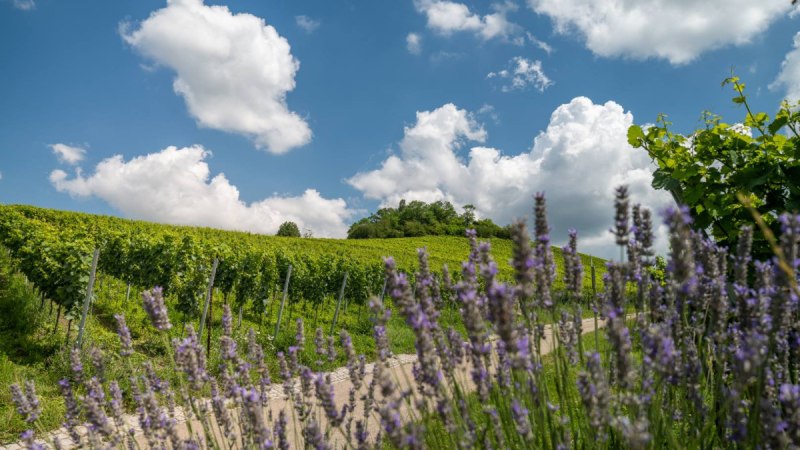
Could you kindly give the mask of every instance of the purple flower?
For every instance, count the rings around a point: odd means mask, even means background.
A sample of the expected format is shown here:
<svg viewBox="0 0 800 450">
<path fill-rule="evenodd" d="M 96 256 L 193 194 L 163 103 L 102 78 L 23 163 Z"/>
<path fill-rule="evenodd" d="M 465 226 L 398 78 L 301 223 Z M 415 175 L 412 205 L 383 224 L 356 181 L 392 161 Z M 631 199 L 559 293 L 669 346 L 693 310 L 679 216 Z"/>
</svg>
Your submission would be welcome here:
<svg viewBox="0 0 800 450">
<path fill-rule="evenodd" d="M 79 381 L 83 378 L 83 365 L 81 359 L 80 351 L 77 347 L 73 347 L 70 352 L 70 359 L 71 369 L 76 380 Z"/>
<path fill-rule="evenodd" d="M 630 231 L 629 226 L 629 196 L 627 186 L 618 186 L 615 191 L 615 228 L 611 230 L 615 237 L 617 245 L 623 248 L 627 246 L 629 237 L 628 236 Z"/>
<path fill-rule="evenodd" d="M 515 222 L 511 225 L 511 236 L 513 243 L 511 264 L 514 269 L 516 284 L 516 295 L 525 315 L 527 316 L 531 307 L 528 303 L 531 301 L 534 291 L 533 255 L 530 244 L 530 236 L 524 221 L 520 220 Z"/>
<path fill-rule="evenodd" d="M 697 287 L 697 273 L 695 263 L 695 252 L 693 244 L 693 235 L 690 227 L 692 220 L 688 208 L 684 206 L 679 209 L 668 208 L 663 212 L 665 223 L 669 228 L 670 236 L 670 260 L 667 268 L 672 276 L 672 280 L 676 285 L 680 293 L 684 295 L 692 295 Z"/>
<path fill-rule="evenodd" d="M 187 337 L 181 341 L 174 339 L 172 344 L 175 348 L 175 360 L 176 364 L 186 375 L 191 387 L 196 390 L 201 389 L 208 377 L 206 370 L 206 357 L 204 351 L 197 338 L 192 325 L 188 323 L 187 328 Z"/>
<path fill-rule="evenodd" d="M 73 441 L 76 445 L 80 445 L 80 435 L 77 431 L 77 427 L 80 422 L 79 416 L 80 414 L 80 410 L 77 403 L 71 386 L 69 380 L 63 379 L 58 382 L 65 402 L 65 425 Z"/>
<path fill-rule="evenodd" d="M 93 431 L 98 432 L 108 439 L 114 432 L 114 428 L 105 411 L 105 395 L 102 387 L 99 381 L 96 377 L 92 377 L 87 383 L 88 393 L 83 397 L 83 401 L 86 413 L 86 417 L 89 424 Z"/>
<path fill-rule="evenodd" d="M 596 430 L 599 439 L 604 441 L 607 436 L 606 430 L 612 421 L 611 411 L 612 395 L 601 364 L 600 357 L 598 353 L 587 354 L 586 363 L 586 371 L 579 374 L 577 383 L 579 392 L 591 426 Z"/>
<path fill-rule="evenodd" d="M 356 420 L 356 430 L 355 435 L 357 444 L 357 448 L 360 450 L 368 448 L 367 441 L 369 437 L 369 433 L 365 425 L 364 421 L 360 420 Z"/>
<path fill-rule="evenodd" d="M 653 249 L 654 239 L 652 218 L 651 211 L 637 204 L 633 206 L 633 226 L 631 230 L 634 234 L 634 238 L 637 244 L 639 254 L 643 259 L 642 263 L 648 266 L 652 264 L 651 258 L 654 254 Z"/>
<path fill-rule="evenodd" d="M 551 295 L 551 289 L 555 276 L 555 264 L 550 244 L 550 239 L 549 235 L 550 229 L 546 217 L 546 201 L 543 193 L 538 193 L 534 196 L 535 202 L 534 212 L 535 218 L 535 243 L 533 263 L 533 267 L 535 283 L 535 298 L 539 305 L 549 308 L 554 306 Z"/>
<path fill-rule="evenodd" d="M 105 371 L 104 356 L 102 352 L 103 351 L 93 345 L 90 349 L 90 356 L 94 370 L 96 375 L 100 380 L 104 380 Z"/>
<path fill-rule="evenodd" d="M 248 332 L 247 339 L 248 349 L 248 358 L 254 363 L 263 363 L 264 355 L 263 349 L 256 339 L 256 333 L 251 327 Z"/>
<path fill-rule="evenodd" d="M 278 448 L 281 450 L 287 450 L 290 448 L 287 437 L 287 424 L 286 413 L 282 408 L 279 413 L 278 421 L 275 423 L 274 430 L 274 435 L 278 443 Z"/>
<path fill-rule="evenodd" d="M 329 363 L 333 363 L 336 359 L 337 353 L 335 346 L 335 340 L 334 336 L 327 336 L 327 348 L 326 352 Z"/>
<path fill-rule="evenodd" d="M 121 347 L 120 351 L 120 355 L 124 357 L 133 354 L 132 341 L 130 331 L 126 324 L 124 315 L 117 314 L 113 316 L 115 317 L 117 324 L 117 331 L 120 341 Z"/>
<path fill-rule="evenodd" d="M 232 337 L 232 316 L 230 307 L 227 303 L 223 303 L 223 312 L 221 321 L 223 330 L 223 335 L 228 337 Z"/>
<path fill-rule="evenodd" d="M 305 336 L 303 320 L 302 318 L 297 318 L 296 323 L 296 327 L 295 344 L 299 349 L 303 349 L 305 346 Z"/>
<path fill-rule="evenodd" d="M 331 448 L 327 443 L 317 422 L 313 419 L 308 422 L 303 430 L 303 436 L 305 440 L 305 448 L 312 448 L 316 450 L 326 450 Z"/>
<path fill-rule="evenodd" d="M 338 427 L 342 422 L 344 418 L 344 414 L 340 415 L 337 410 L 334 400 L 334 388 L 330 380 L 330 375 L 318 374 L 315 379 L 314 383 L 316 394 L 322 408 L 325 413 L 330 424 L 334 427 Z"/>
<path fill-rule="evenodd" d="M 255 388 L 243 390 L 242 397 L 244 400 L 244 409 L 249 423 L 250 429 L 253 433 L 253 438 L 255 439 L 256 447 L 260 449 L 270 449 L 274 447 L 272 440 L 270 438 L 270 434 L 265 422 L 261 405 L 261 395 Z"/>
<path fill-rule="evenodd" d="M 27 430 L 21 434 L 20 437 L 24 442 L 26 446 L 26 449 L 31 450 L 44 450 L 47 448 L 40 443 L 35 441 L 34 434 L 33 430 Z"/>
<path fill-rule="evenodd" d="M 220 338 L 220 356 L 224 365 L 224 363 L 228 362 L 236 366 L 238 362 L 237 346 L 236 342 L 232 337 L 223 334 Z"/>
<path fill-rule="evenodd" d="M 568 233 L 569 237 L 568 245 L 563 248 L 562 252 L 564 260 L 564 280 L 567 290 L 570 294 L 573 300 L 580 301 L 583 279 L 583 268 L 580 256 L 577 251 L 577 231 L 571 228 Z"/>
<path fill-rule="evenodd" d="M 154 327 L 161 331 L 169 330 L 172 326 L 169 319 L 163 296 L 163 291 L 161 287 L 157 286 L 151 290 L 142 292 L 143 306 Z"/>
<path fill-rule="evenodd" d="M 117 427 L 120 428 L 124 425 L 124 418 L 123 393 L 119 386 L 118 382 L 115 380 L 109 384 L 109 392 L 108 407 L 115 422 Z"/>
<path fill-rule="evenodd" d="M 15 383 L 10 386 L 13 401 L 17 408 L 17 412 L 24 417 L 27 423 L 32 423 L 37 420 L 41 412 L 40 403 L 35 391 L 35 384 L 31 381 L 25 381 L 25 391 L 22 390 L 19 385 Z"/>
<path fill-rule="evenodd" d="M 512 414 L 516 427 L 517 432 L 527 440 L 531 439 L 533 436 L 528 416 L 529 412 L 528 409 L 521 406 L 517 399 L 512 399 Z"/>
<path fill-rule="evenodd" d="M 578 363 L 578 341 L 580 334 L 583 331 L 579 328 L 576 329 L 575 322 L 570 314 L 566 311 L 562 311 L 557 330 L 558 333 L 559 343 L 564 346 L 570 363 L 574 365 Z"/>
</svg>

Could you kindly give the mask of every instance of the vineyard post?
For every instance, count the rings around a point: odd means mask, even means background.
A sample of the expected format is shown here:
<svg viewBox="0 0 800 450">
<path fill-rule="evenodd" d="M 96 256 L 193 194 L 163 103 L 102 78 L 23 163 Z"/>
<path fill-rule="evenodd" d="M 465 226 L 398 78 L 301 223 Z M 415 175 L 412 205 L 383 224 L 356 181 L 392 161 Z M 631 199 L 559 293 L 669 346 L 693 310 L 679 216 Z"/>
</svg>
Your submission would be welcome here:
<svg viewBox="0 0 800 450">
<path fill-rule="evenodd" d="M 66 335 L 65 346 L 67 347 L 69 346 L 69 342 L 71 331 L 71 327 L 72 321 L 71 318 L 68 322 L 67 332 Z"/>
<path fill-rule="evenodd" d="M 291 277 L 292 270 L 292 266 L 293 265 L 289 264 L 285 281 L 284 286 L 282 299 L 279 310 L 275 329 L 274 338 L 277 339 L 280 327 L 283 312 L 288 293 L 289 282 Z"/>
<path fill-rule="evenodd" d="M 333 335 L 338 319 L 339 312 L 345 289 L 348 276 L 348 272 L 345 272 L 337 303 L 333 320 L 331 328 L 330 334 Z"/>
<path fill-rule="evenodd" d="M 58 323 L 61 315 L 61 310 L 62 306 L 60 303 L 57 310 L 57 316 L 55 320 L 54 326 L 52 332 L 54 334 L 56 332 Z"/>
<path fill-rule="evenodd" d="M 211 299 L 215 276 L 219 261 L 215 258 L 212 265 L 211 275 L 209 281 L 208 288 L 206 292 L 206 297 L 205 301 L 202 315 L 201 320 L 199 325 L 198 342 L 202 342 L 202 336 L 208 310 Z"/>
<path fill-rule="evenodd" d="M 86 319 L 91 301 L 96 274 L 97 265 L 99 257 L 99 249 L 94 249 L 90 275 L 85 298 L 83 306 L 81 319 L 76 343 L 76 347 L 80 349 L 82 345 Z"/>
<path fill-rule="evenodd" d="M 127 304 L 129 300 L 131 288 L 131 284 L 129 281 L 127 284 L 127 287 L 125 299 L 125 304 Z"/>
<path fill-rule="evenodd" d="M 385 276 L 383 285 L 380 296 L 380 304 L 383 305 L 388 282 L 388 276 Z M 370 320 L 373 320 L 373 316 L 371 314 L 370 316 Z"/>
<path fill-rule="evenodd" d="M 343 311 L 346 315 L 347 314 L 349 302 L 349 297 L 345 298 L 344 299 L 344 306 Z"/>
</svg>

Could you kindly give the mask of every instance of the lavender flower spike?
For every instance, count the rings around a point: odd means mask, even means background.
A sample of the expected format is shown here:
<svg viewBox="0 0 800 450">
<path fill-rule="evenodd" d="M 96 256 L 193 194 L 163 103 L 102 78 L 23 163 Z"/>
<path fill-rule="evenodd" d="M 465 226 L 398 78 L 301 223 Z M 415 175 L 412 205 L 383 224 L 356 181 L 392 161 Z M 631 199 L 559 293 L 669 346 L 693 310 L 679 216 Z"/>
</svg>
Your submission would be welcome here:
<svg viewBox="0 0 800 450">
<path fill-rule="evenodd" d="M 121 346 L 120 351 L 120 356 L 128 356 L 133 354 L 132 341 L 130 331 L 126 324 L 124 315 L 117 314 L 113 316 L 117 322 L 117 331 L 120 341 Z"/>
<path fill-rule="evenodd" d="M 232 336 L 232 317 L 230 307 L 226 302 L 223 306 L 223 314 L 221 319 L 223 331 L 223 335 L 228 337 Z"/>
<path fill-rule="evenodd" d="M 12 384 L 10 387 L 13 401 L 17 408 L 17 412 L 21 415 L 25 417 L 26 422 L 31 423 L 35 422 L 38 418 L 41 412 L 40 405 L 38 398 L 36 395 L 34 382 L 29 381 L 25 381 L 25 393 L 18 384 Z"/>
<path fill-rule="evenodd" d="M 298 348 L 302 350 L 305 346 L 305 335 L 303 319 L 301 318 L 297 318 L 296 325 L 296 330 L 295 341 Z"/>
<path fill-rule="evenodd" d="M 154 327 L 161 331 L 169 330 L 172 326 L 169 319 L 163 296 L 163 289 L 158 286 L 149 291 L 145 291 L 142 293 L 143 301 L 143 306 L 151 321 Z"/>
<path fill-rule="evenodd" d="M 628 243 L 630 229 L 629 226 L 629 196 L 627 186 L 623 186 L 616 187 L 615 194 L 615 228 L 611 230 L 615 236 L 617 245 L 621 247 L 626 247 Z"/>
</svg>

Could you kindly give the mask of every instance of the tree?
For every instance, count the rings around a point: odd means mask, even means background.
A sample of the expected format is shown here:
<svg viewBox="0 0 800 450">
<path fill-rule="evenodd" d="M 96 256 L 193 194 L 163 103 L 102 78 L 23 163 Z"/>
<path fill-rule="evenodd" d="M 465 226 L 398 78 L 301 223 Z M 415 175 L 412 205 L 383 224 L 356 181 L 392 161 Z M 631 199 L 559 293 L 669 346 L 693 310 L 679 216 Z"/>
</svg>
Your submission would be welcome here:
<svg viewBox="0 0 800 450">
<path fill-rule="evenodd" d="M 462 217 L 465 227 L 470 227 L 475 222 L 476 218 L 475 210 L 476 210 L 475 206 L 471 204 L 468 204 L 463 207 L 464 211 L 461 217 Z"/>
<path fill-rule="evenodd" d="M 401 200 L 397 208 L 381 208 L 370 216 L 362 219 L 353 224 L 348 231 L 348 239 L 411 237 L 437 235 L 443 235 L 464 236 L 466 228 L 475 228 L 479 237 L 496 237 L 509 238 L 508 230 L 495 224 L 489 219 L 476 220 L 476 208 L 472 205 L 465 205 L 463 214 L 459 215 L 449 201 L 440 200 L 429 204 L 421 201 L 414 201 L 408 202 Z"/>
<path fill-rule="evenodd" d="M 277 236 L 290 237 L 301 237 L 301 234 L 299 228 L 295 222 L 288 221 L 281 224 L 278 230 Z"/>
<path fill-rule="evenodd" d="M 746 112 L 744 120 L 739 124 L 725 124 L 719 116 L 706 112 L 702 115 L 706 126 L 687 136 L 672 132 L 664 115 L 659 116 L 656 125 L 645 128 L 636 124 L 628 129 L 628 141 L 632 146 L 645 149 L 658 166 L 653 178 L 652 187 L 670 192 L 677 204 L 688 205 L 696 228 L 712 236 L 717 242 L 730 248 L 735 247 L 740 227 L 752 222 L 751 213 L 737 200 L 737 193 L 744 193 L 774 232 L 778 231 L 778 215 L 785 211 L 797 211 L 800 207 L 800 104 L 791 104 L 784 100 L 774 118 L 763 112 L 753 113 L 745 95 L 745 85 L 736 76 L 724 80 L 723 85 L 731 85 L 736 93 L 732 102 L 744 106 Z M 763 235 L 757 229 L 754 241 L 754 254 L 761 258 L 770 256 L 771 252 Z"/>
</svg>

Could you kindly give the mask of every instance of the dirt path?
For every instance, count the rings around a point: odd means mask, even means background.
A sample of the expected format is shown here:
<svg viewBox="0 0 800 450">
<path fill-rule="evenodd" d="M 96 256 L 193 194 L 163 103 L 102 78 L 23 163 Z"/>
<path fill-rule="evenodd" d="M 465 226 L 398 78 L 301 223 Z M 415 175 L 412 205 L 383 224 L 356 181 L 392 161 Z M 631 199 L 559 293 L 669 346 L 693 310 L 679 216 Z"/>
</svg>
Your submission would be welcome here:
<svg viewBox="0 0 800 450">
<path fill-rule="evenodd" d="M 298 448 L 296 444 L 300 433 L 296 428 L 292 420 L 292 402 L 285 397 L 283 385 L 274 385 L 269 393 L 270 401 L 269 408 L 276 420 L 280 411 L 285 409 L 289 423 L 287 433 L 292 448 Z M 402 354 L 393 356 L 388 362 L 391 376 L 400 390 L 408 389 L 414 378 L 412 370 L 417 358 L 416 354 Z M 346 366 L 330 372 L 337 408 L 340 412 L 350 394 L 352 386 Z M 125 429 L 134 429 L 135 437 L 141 448 L 147 448 L 147 442 L 139 426 L 137 415 L 127 414 L 125 418 Z M 76 448 L 66 430 L 63 428 L 50 433 L 49 440 L 59 439 L 64 449 Z M 541 347 L 542 355 L 550 353 L 555 347 L 551 326 L 547 324 Z M 474 389 L 469 375 L 470 365 L 466 364 L 456 369 L 456 377 L 463 380 L 466 389 Z M 189 425 L 182 410 L 178 408 L 176 412 L 179 434 L 188 435 Z M 366 391 L 374 372 L 374 362 L 366 365 L 366 376 L 362 386 L 357 395 L 357 399 Z M 328 442 L 335 448 L 342 448 L 344 440 L 341 433 L 333 430 Z M 373 437 L 378 433 L 380 424 L 373 414 L 368 423 L 369 436 Z M 595 330 L 594 318 L 582 320 L 582 335 Z M 20 450 L 26 447 L 20 442 L 1 446 L 0 450 Z M 363 402 L 359 401 L 353 414 L 358 419 L 363 418 Z M 411 413 L 404 403 L 400 413 L 402 418 L 409 418 Z M 190 425 L 194 430 L 202 429 L 201 424 L 194 419 Z M 320 414 L 321 429 L 325 429 L 324 414 Z M 85 437 L 87 430 L 83 427 L 79 427 L 80 434 Z M 300 390 L 299 380 L 295 380 L 295 389 Z M 604 321 L 598 321 L 598 328 L 604 328 Z M 50 448 L 49 444 L 41 442 L 45 447 Z"/>
</svg>

